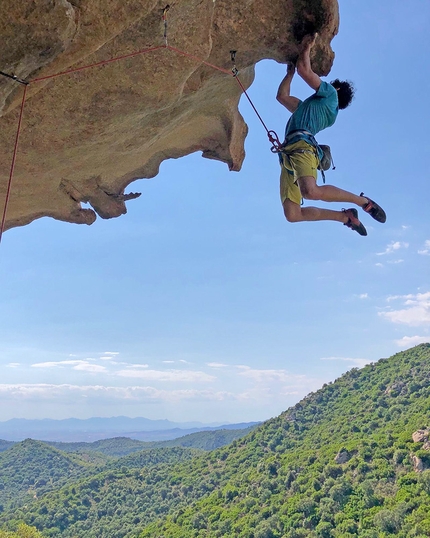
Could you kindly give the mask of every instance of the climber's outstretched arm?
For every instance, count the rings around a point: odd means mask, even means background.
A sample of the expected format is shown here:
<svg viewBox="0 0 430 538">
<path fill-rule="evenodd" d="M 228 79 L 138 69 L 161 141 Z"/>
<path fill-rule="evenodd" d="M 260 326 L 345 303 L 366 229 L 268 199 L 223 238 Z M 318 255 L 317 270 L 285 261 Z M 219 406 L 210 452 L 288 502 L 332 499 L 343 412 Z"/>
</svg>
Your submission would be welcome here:
<svg viewBox="0 0 430 538">
<path fill-rule="evenodd" d="M 279 86 L 276 98 L 280 103 L 284 106 L 292 113 L 296 110 L 301 101 L 296 97 L 290 95 L 290 90 L 291 82 L 293 78 L 295 72 L 295 68 L 294 64 L 290 62 L 287 66 L 287 73 Z"/>
<path fill-rule="evenodd" d="M 308 35 L 304 37 L 301 44 L 301 48 L 299 56 L 297 63 L 297 71 L 299 75 L 310 87 L 316 91 L 318 90 L 321 84 L 321 79 L 312 69 L 310 61 L 310 52 L 315 43 L 318 33 L 313 35 Z"/>
</svg>

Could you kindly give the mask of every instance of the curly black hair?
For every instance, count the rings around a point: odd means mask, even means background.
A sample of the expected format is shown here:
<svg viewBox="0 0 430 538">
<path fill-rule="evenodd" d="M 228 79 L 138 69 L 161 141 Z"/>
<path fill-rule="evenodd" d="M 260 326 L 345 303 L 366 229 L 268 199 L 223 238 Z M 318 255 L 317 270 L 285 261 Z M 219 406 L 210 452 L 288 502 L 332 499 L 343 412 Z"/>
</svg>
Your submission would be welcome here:
<svg viewBox="0 0 430 538">
<path fill-rule="evenodd" d="M 341 81 L 337 78 L 329 83 L 337 90 L 338 95 L 339 109 L 344 109 L 348 107 L 352 101 L 354 97 L 355 93 L 355 89 L 353 83 L 349 81 Z"/>
</svg>

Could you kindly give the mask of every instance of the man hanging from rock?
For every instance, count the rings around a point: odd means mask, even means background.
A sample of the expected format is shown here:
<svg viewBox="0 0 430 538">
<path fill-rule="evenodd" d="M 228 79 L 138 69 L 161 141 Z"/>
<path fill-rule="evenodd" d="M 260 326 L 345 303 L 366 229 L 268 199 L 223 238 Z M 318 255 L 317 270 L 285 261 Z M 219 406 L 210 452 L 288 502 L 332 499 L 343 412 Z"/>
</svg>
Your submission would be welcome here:
<svg viewBox="0 0 430 538">
<path fill-rule="evenodd" d="M 323 81 L 311 68 L 310 53 L 317 37 L 318 34 L 307 36 L 302 40 L 300 52 L 296 66 L 289 62 L 287 72 L 278 89 L 277 100 L 293 114 L 286 126 L 286 137 L 280 157 L 282 161 L 280 186 L 281 198 L 286 219 L 291 222 L 330 220 L 340 222 L 363 236 L 367 235 L 366 229 L 358 218 L 358 212 L 356 208 L 343 209 L 339 211 L 315 207 L 305 207 L 301 205 L 302 199 L 330 202 L 345 202 L 354 204 L 361 208 L 379 222 L 383 223 L 387 220 L 384 210 L 375 202 L 363 194 L 359 196 L 331 185 L 317 186 L 317 172 L 324 154 L 313 136 L 318 132 L 334 124 L 339 109 L 344 109 L 353 101 L 354 89 L 350 82 L 336 80 L 330 83 Z M 296 68 L 299 76 L 316 92 L 304 101 L 290 95 L 290 87 Z"/>
</svg>

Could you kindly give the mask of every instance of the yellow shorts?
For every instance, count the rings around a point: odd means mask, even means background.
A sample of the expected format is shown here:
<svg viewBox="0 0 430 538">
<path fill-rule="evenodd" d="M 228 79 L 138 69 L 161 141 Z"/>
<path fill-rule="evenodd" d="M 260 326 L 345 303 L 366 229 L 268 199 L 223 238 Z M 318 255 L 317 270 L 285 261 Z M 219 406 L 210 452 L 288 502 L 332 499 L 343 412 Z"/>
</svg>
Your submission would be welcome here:
<svg viewBox="0 0 430 538">
<path fill-rule="evenodd" d="M 281 165 L 280 188 L 280 193 L 282 204 L 288 199 L 300 205 L 302 198 L 300 188 L 298 184 L 298 178 L 308 176 L 314 177 L 317 180 L 317 171 L 319 163 L 315 148 L 303 140 L 299 141 L 287 146 L 287 151 L 307 150 L 301 154 L 300 152 L 289 155 L 282 153 L 283 165 Z"/>
</svg>

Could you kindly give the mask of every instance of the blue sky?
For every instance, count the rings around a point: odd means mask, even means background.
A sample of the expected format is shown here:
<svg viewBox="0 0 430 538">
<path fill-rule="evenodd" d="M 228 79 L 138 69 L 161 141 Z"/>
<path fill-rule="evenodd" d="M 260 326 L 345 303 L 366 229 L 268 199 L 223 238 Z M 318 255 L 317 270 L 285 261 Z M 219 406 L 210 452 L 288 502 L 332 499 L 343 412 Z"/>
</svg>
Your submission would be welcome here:
<svg viewBox="0 0 430 538">
<path fill-rule="evenodd" d="M 358 90 L 351 108 L 341 112 L 335 125 L 317 137 L 331 146 L 337 170 L 327 173 L 327 182 L 357 193 L 363 191 L 383 206 L 388 216 L 384 226 L 363 215 L 369 236 L 362 237 L 336 222 L 287 224 L 279 200 L 279 166 L 263 130 L 246 100 L 239 106 L 251 130 L 246 141 L 247 155 L 241 173 L 229 172 L 225 165 L 193 155 L 163 163 L 157 178 L 135 182 L 129 190 L 143 192 L 140 198 L 128 203 L 128 214 L 116 220 L 98 220 L 90 227 L 67 224 L 46 218 L 5 233 L 0 249 L 0 273 L 3 283 L 0 292 L 0 421 L 12 418 L 56 418 L 127 415 L 179 421 L 228 422 L 263 420 L 276 415 L 352 367 L 359 367 L 430 339 L 430 323 L 429 100 L 430 74 L 428 68 L 430 5 L 426 0 L 364 2 L 353 0 L 340 2 L 341 28 L 332 45 L 337 57 L 328 81 L 338 77 L 353 80 Z M 248 91 L 269 127 L 282 135 L 289 114 L 274 98 L 286 67 L 267 60 L 256 67 L 256 80 Z M 291 92 L 303 99 L 312 92 L 296 76 Z"/>
</svg>

